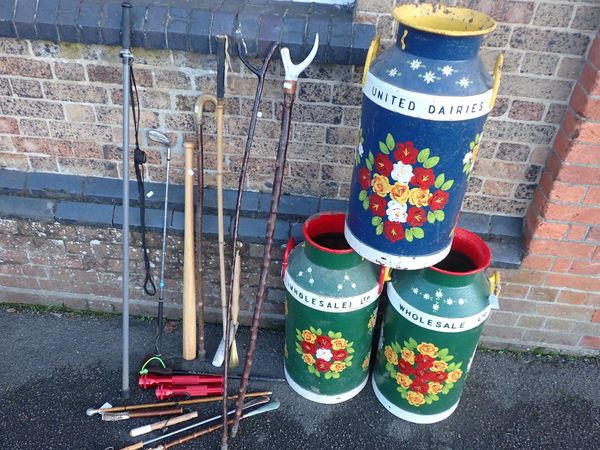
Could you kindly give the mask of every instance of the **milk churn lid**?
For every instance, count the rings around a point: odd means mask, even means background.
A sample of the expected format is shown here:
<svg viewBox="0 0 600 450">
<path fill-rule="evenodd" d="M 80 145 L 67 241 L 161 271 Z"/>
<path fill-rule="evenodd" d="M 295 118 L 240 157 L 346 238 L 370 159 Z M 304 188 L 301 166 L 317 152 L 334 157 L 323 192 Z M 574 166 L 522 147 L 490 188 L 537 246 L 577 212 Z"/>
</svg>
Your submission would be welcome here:
<svg viewBox="0 0 600 450">
<path fill-rule="evenodd" d="M 393 17 L 405 26 L 418 30 L 442 35 L 462 37 L 484 35 L 493 31 L 496 27 L 496 22 L 488 16 L 480 12 L 468 8 L 456 7 L 451 7 L 442 5 L 420 4 L 406 4 L 394 8 L 392 12 Z"/>
</svg>

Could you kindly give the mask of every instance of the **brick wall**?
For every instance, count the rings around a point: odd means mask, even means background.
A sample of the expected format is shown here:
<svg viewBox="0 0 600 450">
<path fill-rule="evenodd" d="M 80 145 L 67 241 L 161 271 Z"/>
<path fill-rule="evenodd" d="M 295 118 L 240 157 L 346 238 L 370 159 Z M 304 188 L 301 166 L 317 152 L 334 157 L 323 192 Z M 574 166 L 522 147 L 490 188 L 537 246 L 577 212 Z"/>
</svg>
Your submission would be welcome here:
<svg viewBox="0 0 600 450">
<path fill-rule="evenodd" d="M 451 3 L 469 6 L 491 14 L 499 23 L 498 29 L 486 39 L 481 54 L 490 69 L 498 53 L 505 52 L 506 60 L 500 95 L 488 125 L 463 210 L 520 217 L 527 215 L 530 248 L 520 270 L 503 270 L 505 285 L 501 297 L 501 311 L 494 312 L 484 332 L 487 345 L 546 347 L 577 353 L 598 351 L 600 297 L 597 283 L 600 263 L 598 161 L 597 98 L 598 43 L 585 58 L 600 22 L 600 6 L 596 1 L 458 0 Z M 120 178 L 120 62 L 117 47 L 0 38 L 0 167 L 18 170 Z M 119 276 L 119 231 L 59 223 L 6 219 L 0 222 L 0 300 L 61 303 L 78 308 L 118 310 Z M 360 110 L 360 66 L 313 64 L 301 80 L 294 116 L 284 192 L 340 199 L 347 197 Z M 147 144 L 144 131 L 154 127 L 171 134 L 174 145 L 172 180 L 182 182 L 182 142 L 193 134 L 193 106 L 200 92 L 214 92 L 215 62 L 214 56 L 171 50 L 133 49 L 142 105 L 142 145 L 148 152 L 148 180 L 164 181 L 164 149 Z M 279 60 L 271 66 L 264 93 L 246 189 L 269 192 L 278 134 L 282 71 Z M 225 122 L 226 187 L 235 187 L 256 79 L 234 59 L 228 82 L 228 98 Z M 396 26 L 387 14 L 394 0 L 357 0 L 356 22 L 375 24 L 386 46 L 391 44 Z M 180 302 L 181 237 L 176 235 L 170 240 L 169 301 Z M 155 304 L 140 294 L 139 249 L 132 248 L 132 311 L 152 315 Z M 281 319 L 280 287 L 274 263 L 266 319 Z M 207 182 L 214 185 L 214 127 L 210 113 L 207 118 Z M 250 245 L 246 273 L 257 272 L 255 259 L 262 254 L 260 245 Z M 242 293 L 245 307 L 254 300 L 255 280 L 245 279 Z M 211 313 L 218 310 L 213 274 L 209 273 Z M 151 234 L 152 258 L 157 261 L 158 236 Z M 168 315 L 179 316 L 180 306 L 169 303 Z M 207 265 L 217 267 L 213 254 Z"/>
<path fill-rule="evenodd" d="M 576 79 L 582 67 L 582 60 L 598 22 L 600 7 L 594 2 L 549 3 L 528 1 L 468 1 L 459 3 L 487 12 L 499 21 L 498 29 L 485 41 L 482 56 L 490 70 L 499 51 L 505 52 L 506 60 L 500 95 L 485 133 L 485 137 L 463 210 L 514 216 L 524 216 Z M 116 47 L 1 39 L 0 44 L 0 166 L 17 169 L 119 177 L 120 152 L 117 147 L 120 137 L 120 61 Z M 361 66 L 310 65 L 301 83 L 296 105 L 284 192 L 343 199 L 348 195 L 356 128 L 359 122 L 361 97 L 359 81 L 362 73 Z M 167 50 L 133 50 L 142 104 L 142 131 L 156 127 L 172 134 L 176 146 L 173 164 L 175 182 L 181 182 L 182 158 L 180 144 L 193 130 L 193 106 L 200 92 L 214 92 L 215 60 L 213 56 Z M 246 189 L 265 190 L 270 183 L 279 126 L 278 120 L 282 67 L 279 61 L 273 63 L 266 83 Z M 233 67 L 228 82 L 227 114 L 225 120 L 226 186 L 235 187 L 255 83 L 255 78 L 233 57 Z M 393 4 L 392 0 L 364 0 L 357 3 L 356 21 L 375 23 L 387 46 L 392 41 L 395 26 L 388 13 Z M 161 148 L 149 146 L 143 137 L 144 148 L 149 148 L 149 179 L 160 180 L 164 177 L 164 155 Z M 209 130 L 207 163 L 209 168 L 208 182 L 213 184 L 212 171 L 215 163 L 213 127 L 211 119 L 207 118 Z"/>
<path fill-rule="evenodd" d="M 502 311 L 494 314 L 485 332 L 507 341 L 513 340 L 543 343 L 555 347 L 579 347 L 586 350 L 600 350 L 600 65 L 600 36 L 596 35 L 576 86 L 535 194 L 535 198 L 528 211 L 525 229 L 529 251 L 518 271 L 504 271 L 506 282 L 501 301 Z"/>
</svg>

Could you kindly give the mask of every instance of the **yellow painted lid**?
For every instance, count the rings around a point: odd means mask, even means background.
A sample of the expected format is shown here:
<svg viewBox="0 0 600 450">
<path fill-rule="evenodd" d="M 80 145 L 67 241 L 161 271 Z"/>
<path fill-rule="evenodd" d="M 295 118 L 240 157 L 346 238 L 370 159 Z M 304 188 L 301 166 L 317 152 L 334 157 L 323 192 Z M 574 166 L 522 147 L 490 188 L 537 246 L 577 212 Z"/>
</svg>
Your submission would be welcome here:
<svg viewBox="0 0 600 450">
<path fill-rule="evenodd" d="M 465 37 L 483 35 L 490 33 L 496 28 L 496 22 L 488 16 L 480 12 L 471 9 L 459 7 L 451 7 L 443 5 L 419 4 L 406 4 L 394 8 L 392 12 L 393 17 L 404 25 L 419 30 L 442 35 Z"/>
</svg>

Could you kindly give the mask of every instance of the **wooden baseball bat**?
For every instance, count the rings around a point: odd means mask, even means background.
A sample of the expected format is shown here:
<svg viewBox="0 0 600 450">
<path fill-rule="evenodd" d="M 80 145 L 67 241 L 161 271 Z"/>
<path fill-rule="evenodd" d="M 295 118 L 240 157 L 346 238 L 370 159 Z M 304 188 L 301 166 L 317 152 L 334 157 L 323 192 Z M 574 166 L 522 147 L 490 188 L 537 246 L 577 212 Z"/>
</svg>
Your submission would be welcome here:
<svg viewBox="0 0 600 450">
<path fill-rule="evenodd" d="M 183 288 L 183 357 L 186 361 L 195 359 L 197 354 L 196 337 L 196 315 L 195 278 L 194 229 L 194 199 L 193 194 L 194 182 L 193 159 L 195 148 L 194 142 L 184 142 L 184 176 L 185 198 L 184 225 L 184 265 Z"/>
</svg>

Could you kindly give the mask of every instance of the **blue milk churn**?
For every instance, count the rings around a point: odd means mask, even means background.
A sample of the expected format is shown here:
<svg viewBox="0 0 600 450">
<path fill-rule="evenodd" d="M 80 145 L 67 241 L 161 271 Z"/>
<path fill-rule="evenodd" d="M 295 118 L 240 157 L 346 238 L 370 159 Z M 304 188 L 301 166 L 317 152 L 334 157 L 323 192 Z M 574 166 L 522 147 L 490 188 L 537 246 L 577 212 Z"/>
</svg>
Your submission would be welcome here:
<svg viewBox="0 0 600 450">
<path fill-rule="evenodd" d="M 345 232 L 346 240 L 358 254 L 375 263 L 398 269 L 418 269 L 435 265 L 449 253 L 455 226 L 479 146 L 485 121 L 494 101 L 499 83 L 502 56 L 498 57 L 493 79 L 487 72 L 478 54 L 483 37 L 495 29 L 495 21 L 483 14 L 466 8 L 412 4 L 396 7 L 392 14 L 399 24 L 396 44 L 377 57 L 369 67 L 367 60 L 364 82 L 360 140 L 356 155 Z"/>
</svg>

